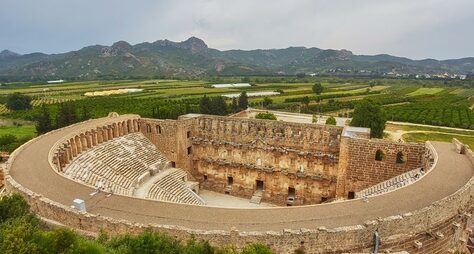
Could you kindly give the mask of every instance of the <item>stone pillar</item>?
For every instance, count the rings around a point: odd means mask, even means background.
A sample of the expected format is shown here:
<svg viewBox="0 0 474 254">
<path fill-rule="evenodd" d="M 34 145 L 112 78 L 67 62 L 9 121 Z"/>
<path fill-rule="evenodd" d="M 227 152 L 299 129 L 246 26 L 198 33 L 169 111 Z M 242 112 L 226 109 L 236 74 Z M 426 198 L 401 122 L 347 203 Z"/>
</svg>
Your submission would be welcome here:
<svg viewBox="0 0 474 254">
<path fill-rule="evenodd" d="M 138 121 L 136 120 L 137 119 L 133 120 L 133 131 L 136 132 L 141 131 L 139 130 Z"/>
<path fill-rule="evenodd" d="M 113 132 L 113 138 L 115 138 L 119 136 L 118 132 L 118 128 L 116 123 L 115 122 L 112 126 L 112 132 L 113 130 L 112 134 Z"/>
<path fill-rule="evenodd" d="M 339 157 L 337 177 L 336 188 L 336 198 L 347 198 L 347 192 L 352 190 L 346 190 L 347 188 L 346 178 L 347 176 L 347 172 L 349 165 L 349 161 L 350 142 L 351 138 L 347 137 L 341 137 Z"/>
<path fill-rule="evenodd" d="M 97 134 L 96 130 L 91 130 L 92 136 L 92 145 L 93 147 L 97 146 Z"/>
<path fill-rule="evenodd" d="M 75 140 L 76 146 L 77 155 L 81 154 L 83 150 L 82 147 L 81 138 L 79 136 L 75 136 Z"/>
<path fill-rule="evenodd" d="M 122 124 L 123 131 L 123 135 L 127 135 L 128 133 L 128 126 L 126 121 L 125 120 Z"/>
<path fill-rule="evenodd" d="M 73 156 L 71 144 L 67 144 L 67 148 L 66 146 L 68 155 L 69 162 L 70 161 L 73 159 Z"/>
<path fill-rule="evenodd" d="M 62 168 L 59 156 L 59 152 L 58 150 L 55 154 L 54 159 L 55 163 L 58 168 L 58 172 L 62 172 Z"/>
<path fill-rule="evenodd" d="M 73 157 L 76 157 L 77 155 L 77 149 L 76 144 L 74 138 L 72 138 L 70 139 L 71 153 Z"/>
<path fill-rule="evenodd" d="M 92 146 L 92 136 L 90 132 L 86 132 L 85 136 L 87 148 L 90 149 Z"/>
<path fill-rule="evenodd" d="M 65 154 L 64 159 L 64 161 L 66 165 L 69 164 L 70 160 L 70 156 L 68 146 L 66 145 L 64 145 L 64 156 Z"/>
<path fill-rule="evenodd" d="M 111 126 L 107 126 L 107 128 L 108 140 L 112 140 L 114 138 L 113 133 L 113 128 Z"/>
<path fill-rule="evenodd" d="M 103 133 L 101 128 L 99 126 L 96 131 L 97 139 L 97 144 L 101 144 L 103 141 Z"/>
<path fill-rule="evenodd" d="M 86 136 L 82 133 L 80 136 L 82 147 L 82 151 L 86 151 L 88 147 L 87 145 L 87 141 Z"/>
</svg>

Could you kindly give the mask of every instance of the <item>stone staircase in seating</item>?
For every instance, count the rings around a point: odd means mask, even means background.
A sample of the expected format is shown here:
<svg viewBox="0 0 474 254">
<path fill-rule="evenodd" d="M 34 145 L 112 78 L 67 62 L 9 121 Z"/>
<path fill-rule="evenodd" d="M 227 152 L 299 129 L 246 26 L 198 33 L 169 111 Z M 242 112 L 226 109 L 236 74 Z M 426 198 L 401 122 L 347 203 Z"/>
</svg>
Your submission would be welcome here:
<svg viewBox="0 0 474 254">
<path fill-rule="evenodd" d="M 420 168 L 416 169 L 412 170 L 397 176 L 375 185 L 355 193 L 355 198 L 362 198 L 380 194 L 394 190 L 410 184 L 418 180 L 423 174 L 427 173 Z"/>
</svg>

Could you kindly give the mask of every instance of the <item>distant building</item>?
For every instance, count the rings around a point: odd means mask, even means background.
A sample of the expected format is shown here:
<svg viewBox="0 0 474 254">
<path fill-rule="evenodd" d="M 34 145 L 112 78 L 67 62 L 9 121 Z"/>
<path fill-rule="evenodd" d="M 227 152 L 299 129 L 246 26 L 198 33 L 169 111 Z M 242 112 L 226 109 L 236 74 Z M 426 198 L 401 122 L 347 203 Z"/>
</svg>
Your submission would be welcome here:
<svg viewBox="0 0 474 254">
<path fill-rule="evenodd" d="M 66 82 L 65 81 L 61 79 L 59 80 L 55 80 L 47 81 L 48 84 L 53 84 Z"/>
<path fill-rule="evenodd" d="M 217 88 L 225 88 L 242 87 L 249 87 L 252 85 L 248 83 L 235 83 L 233 84 L 216 84 L 212 85 L 212 87 Z"/>
</svg>

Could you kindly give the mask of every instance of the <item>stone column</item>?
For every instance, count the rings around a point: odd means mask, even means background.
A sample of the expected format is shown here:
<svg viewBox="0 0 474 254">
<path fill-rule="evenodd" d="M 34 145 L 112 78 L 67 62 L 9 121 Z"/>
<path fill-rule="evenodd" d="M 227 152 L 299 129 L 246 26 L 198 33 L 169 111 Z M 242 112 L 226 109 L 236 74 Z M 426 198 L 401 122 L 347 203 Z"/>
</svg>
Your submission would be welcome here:
<svg viewBox="0 0 474 254">
<path fill-rule="evenodd" d="M 86 132 L 85 136 L 86 142 L 87 147 L 88 149 L 92 147 L 92 136 L 90 132 Z"/>
<path fill-rule="evenodd" d="M 70 160 L 70 156 L 68 146 L 66 145 L 64 145 L 64 153 L 65 157 L 64 155 L 65 164 L 69 164 Z"/>
<path fill-rule="evenodd" d="M 115 122 L 112 126 L 112 132 L 113 130 L 112 134 L 113 132 L 113 138 L 115 138 L 119 136 L 118 131 L 118 127 L 116 123 Z"/>
<path fill-rule="evenodd" d="M 96 131 L 97 139 L 97 143 L 100 144 L 103 142 L 103 133 L 101 128 L 99 126 Z"/>
<path fill-rule="evenodd" d="M 66 149 L 67 147 L 68 158 L 70 162 L 73 158 L 72 148 L 70 144 L 67 144 Z"/>
<path fill-rule="evenodd" d="M 93 148 L 95 146 L 97 146 L 97 134 L 96 130 L 92 130 L 91 132 L 92 134 L 92 144 Z"/>
<path fill-rule="evenodd" d="M 112 140 L 114 138 L 113 134 L 113 130 L 112 126 L 107 126 L 108 138 L 108 140 Z"/>
<path fill-rule="evenodd" d="M 78 153 L 77 152 L 77 148 L 74 138 L 71 138 L 70 141 L 71 150 L 73 158 L 74 157 L 76 157 Z"/>
<path fill-rule="evenodd" d="M 79 136 L 75 136 L 75 140 L 76 146 L 77 155 L 81 154 L 83 150 L 82 147 L 82 142 L 80 137 Z"/>
<path fill-rule="evenodd" d="M 62 168 L 59 157 L 59 152 L 56 152 L 54 158 L 55 163 L 58 169 L 58 172 L 62 172 Z"/>
<path fill-rule="evenodd" d="M 87 145 L 87 141 L 86 136 L 82 133 L 80 136 L 82 147 L 82 151 L 86 151 L 88 147 Z"/>
<path fill-rule="evenodd" d="M 123 133 L 125 135 L 129 134 L 128 133 L 128 125 L 127 121 L 125 121 L 122 123 Z"/>
</svg>

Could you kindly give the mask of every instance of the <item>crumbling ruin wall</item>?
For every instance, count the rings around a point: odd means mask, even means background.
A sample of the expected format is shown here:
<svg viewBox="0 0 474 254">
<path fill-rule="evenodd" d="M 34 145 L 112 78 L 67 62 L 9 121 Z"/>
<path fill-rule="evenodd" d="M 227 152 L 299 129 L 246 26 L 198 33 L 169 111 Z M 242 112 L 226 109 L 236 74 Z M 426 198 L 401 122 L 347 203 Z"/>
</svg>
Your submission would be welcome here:
<svg viewBox="0 0 474 254">
<path fill-rule="evenodd" d="M 338 195 L 345 193 L 346 196 L 350 192 L 356 192 L 411 170 L 424 167 L 426 159 L 426 149 L 424 144 L 417 144 L 399 143 L 377 139 L 360 139 L 343 137 L 344 141 L 341 147 L 341 154 L 344 154 L 343 158 L 344 162 L 340 162 L 340 171 L 345 173 L 340 176 L 346 178 L 343 180 L 344 185 L 338 186 Z M 377 150 L 382 154 L 380 161 L 376 159 Z M 404 162 L 397 161 L 397 156 L 400 152 Z"/>
<path fill-rule="evenodd" d="M 200 182 L 202 187 L 218 192 L 249 198 L 257 191 L 257 181 L 263 181 L 263 193 L 262 200 L 282 205 L 289 204 L 301 205 L 319 203 L 335 196 L 335 188 L 336 178 L 341 127 L 307 124 L 296 124 L 250 119 L 237 119 L 225 117 L 203 116 L 194 119 L 193 138 L 193 173 Z M 292 201 L 286 202 L 289 196 L 293 197 Z"/>
</svg>

